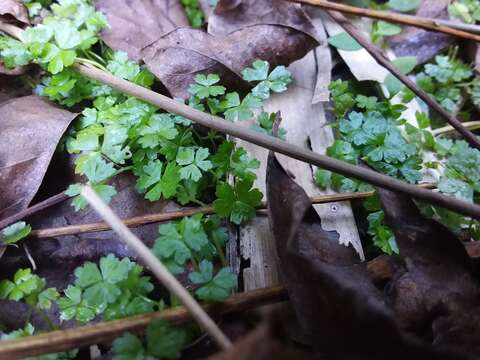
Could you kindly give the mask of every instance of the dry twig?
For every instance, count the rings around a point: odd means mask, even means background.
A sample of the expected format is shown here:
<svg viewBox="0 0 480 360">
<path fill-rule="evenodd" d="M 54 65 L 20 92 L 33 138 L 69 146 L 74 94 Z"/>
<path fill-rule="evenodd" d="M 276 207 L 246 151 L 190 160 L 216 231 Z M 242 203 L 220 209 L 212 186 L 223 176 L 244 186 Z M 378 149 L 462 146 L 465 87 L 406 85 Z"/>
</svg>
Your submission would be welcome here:
<svg viewBox="0 0 480 360">
<path fill-rule="evenodd" d="M 190 313 L 203 329 L 207 332 L 220 348 L 227 349 L 231 346 L 231 342 L 193 297 L 182 285 L 168 270 L 144 243 L 133 234 L 121 221 L 108 205 L 105 204 L 90 186 L 84 186 L 82 190 L 81 194 L 98 214 L 108 223 L 117 234 L 121 240 L 127 244 L 138 256 L 141 261 L 145 264 L 156 277 L 170 292 L 174 294 Z"/>
<path fill-rule="evenodd" d="M 447 34 L 449 35 L 480 42 L 480 36 L 471 32 L 480 33 L 480 27 L 476 26 L 461 26 L 465 24 L 439 19 L 435 19 L 399 13 L 361 8 L 334 2 L 322 0 L 288 0 L 288 1 L 305 4 L 352 15 L 371 18 L 399 24 L 421 28 L 428 30 Z"/>
<path fill-rule="evenodd" d="M 170 221 L 200 213 L 205 214 L 211 214 L 215 212 L 211 205 L 205 207 L 191 208 L 182 210 L 151 214 L 122 219 L 122 222 L 129 227 L 135 227 L 147 224 Z M 107 231 L 112 228 L 106 223 L 101 221 L 97 223 L 71 225 L 62 227 L 33 230 L 31 236 L 37 238 L 46 238 L 69 235 L 76 235 L 84 233 Z M 363 199 L 373 195 L 375 191 L 368 191 L 366 192 L 340 193 L 336 194 L 322 195 L 311 197 L 312 204 L 321 204 L 342 201 L 347 201 L 357 199 Z M 435 184 L 427 183 L 418 185 L 421 187 L 431 189 L 435 188 Z M 266 209 L 267 205 L 264 202 L 257 210 Z"/>
</svg>

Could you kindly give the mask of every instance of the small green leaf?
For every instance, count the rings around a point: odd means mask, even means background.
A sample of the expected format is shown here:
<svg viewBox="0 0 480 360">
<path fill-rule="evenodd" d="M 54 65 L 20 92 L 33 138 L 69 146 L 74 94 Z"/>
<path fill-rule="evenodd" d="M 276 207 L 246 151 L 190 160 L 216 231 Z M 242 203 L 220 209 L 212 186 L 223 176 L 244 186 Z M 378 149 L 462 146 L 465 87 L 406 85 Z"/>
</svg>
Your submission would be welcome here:
<svg viewBox="0 0 480 360">
<path fill-rule="evenodd" d="M 420 5 L 420 0 L 392 0 L 388 1 L 387 6 L 394 10 L 401 12 L 410 12 L 416 10 Z"/>
<path fill-rule="evenodd" d="M 31 226 L 22 221 L 13 224 L 3 229 L 0 233 L 0 243 L 6 245 L 15 243 L 29 235 L 31 231 Z"/>
<path fill-rule="evenodd" d="M 347 32 L 343 32 L 336 35 L 332 36 L 328 38 L 328 43 L 333 46 L 340 50 L 349 51 L 357 51 L 363 48 L 362 47 L 353 37 L 351 37 Z"/>
</svg>

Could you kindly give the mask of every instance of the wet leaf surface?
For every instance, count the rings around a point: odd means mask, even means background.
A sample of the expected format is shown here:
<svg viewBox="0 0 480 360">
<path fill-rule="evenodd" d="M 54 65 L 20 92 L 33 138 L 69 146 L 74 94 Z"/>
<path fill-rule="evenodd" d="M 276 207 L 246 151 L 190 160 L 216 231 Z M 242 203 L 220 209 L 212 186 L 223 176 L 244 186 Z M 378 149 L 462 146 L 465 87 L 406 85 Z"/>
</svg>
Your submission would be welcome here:
<svg viewBox="0 0 480 360">
<path fill-rule="evenodd" d="M 0 219 L 9 216 L 27 207 L 35 195 L 39 188 L 54 152 L 63 134 L 72 120 L 77 116 L 77 114 L 61 109 L 49 102 L 37 96 L 29 96 L 8 100 L 0 105 L 0 142 L 2 146 L 0 150 L 0 187 L 2 191 L 0 195 Z"/>
<path fill-rule="evenodd" d="M 391 297 L 393 309 L 403 328 L 424 338 L 433 338 L 433 344 L 446 345 L 480 357 L 480 346 L 478 342 L 480 335 L 480 289 L 473 265 L 462 243 L 445 227 L 436 221 L 424 218 L 409 197 L 382 189 L 378 189 L 387 224 L 394 232 L 401 256 L 405 263 L 405 272 L 399 274 L 393 283 Z"/>
<path fill-rule="evenodd" d="M 142 48 L 148 45 L 157 39 L 162 35 L 180 26 L 188 26 L 188 22 L 186 18 L 182 7 L 179 0 L 146 0 L 98 0 L 95 6 L 106 14 L 110 27 L 102 33 L 102 38 L 108 46 L 115 50 L 121 50 L 127 52 L 131 60 L 138 61 L 141 59 L 140 52 Z"/>
<path fill-rule="evenodd" d="M 389 43 L 396 56 L 400 57 L 407 56 L 416 56 L 417 60 L 417 64 L 422 64 L 428 61 L 447 48 L 452 45 L 455 39 L 453 37 L 440 33 L 423 30 L 419 28 L 409 27 L 405 27 L 401 34 L 389 38 Z M 448 8 L 449 0 L 423 0 L 417 12 L 418 16 L 430 18 L 439 18 L 448 19 Z"/>
<path fill-rule="evenodd" d="M 26 9 L 21 0 L 2 0 L 0 3 L 0 18 L 4 17 L 4 18 L 8 19 L 10 17 L 27 24 L 29 23 L 28 14 Z"/>
<path fill-rule="evenodd" d="M 209 35 L 202 30 L 186 28 L 177 29 L 163 36 L 142 51 L 143 59 L 147 66 L 165 86 L 173 97 L 189 98 L 187 88 L 197 73 L 215 73 L 220 75 L 222 82 L 227 88 L 232 87 L 241 92 L 248 85 L 241 79 L 240 71 L 251 64 L 256 58 L 268 61 L 272 67 L 279 65 L 287 65 L 303 56 L 316 45 L 314 28 L 307 16 L 295 5 L 279 1 L 261 0 L 263 1 L 220 1 L 209 19 Z M 271 6 L 275 7 L 275 12 L 271 11 Z"/>
</svg>

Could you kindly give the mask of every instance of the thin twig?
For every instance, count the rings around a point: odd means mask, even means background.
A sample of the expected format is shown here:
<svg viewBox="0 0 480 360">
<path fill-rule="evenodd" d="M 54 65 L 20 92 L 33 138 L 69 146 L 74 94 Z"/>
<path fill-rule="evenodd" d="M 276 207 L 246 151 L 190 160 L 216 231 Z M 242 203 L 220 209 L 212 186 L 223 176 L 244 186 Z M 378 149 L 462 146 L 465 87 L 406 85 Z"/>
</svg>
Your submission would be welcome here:
<svg viewBox="0 0 480 360">
<path fill-rule="evenodd" d="M 69 196 L 62 192 L 34 205 L 0 221 L 0 229 L 1 229 L 11 224 L 31 216 L 40 211 L 62 202 L 70 198 Z"/>
<path fill-rule="evenodd" d="M 288 1 L 315 6 L 320 8 L 332 10 L 347 14 L 371 18 L 404 25 L 412 26 L 428 30 L 447 34 L 449 35 L 480 42 L 480 35 L 474 34 L 463 30 L 455 29 L 457 23 L 453 22 L 447 22 L 448 24 L 439 19 L 435 19 L 417 16 L 386 11 L 375 10 L 356 7 L 344 4 L 321 0 L 288 0 Z"/>
<path fill-rule="evenodd" d="M 415 187 L 415 186 L 372 170 L 316 153 L 301 146 L 291 144 L 269 135 L 258 132 L 224 120 L 220 117 L 208 114 L 193 108 L 160 94 L 95 68 L 75 63 L 72 68 L 82 75 L 110 86 L 126 94 L 142 100 L 168 112 L 174 113 L 192 120 L 201 125 L 290 157 L 349 177 L 364 181 L 372 185 L 407 194 L 422 201 L 454 211 L 463 215 L 480 219 L 480 206 L 461 200 L 425 189 Z M 467 130 L 457 119 L 453 119 L 452 123 L 466 138 L 480 147 L 480 144 L 474 135 Z M 433 102 L 445 113 L 444 109 L 422 92 L 425 101 Z M 397 69 L 389 62 L 392 69 L 398 74 Z M 410 80 L 406 78 L 411 86 L 418 90 Z M 335 13 L 345 19 L 343 15 Z M 401 79 L 405 80 L 403 74 Z M 0 21 L 0 31 L 2 26 Z"/>
<path fill-rule="evenodd" d="M 215 212 L 212 206 L 201 207 L 144 215 L 123 219 L 122 222 L 128 227 L 134 227 L 154 223 L 170 221 L 200 213 L 205 214 L 211 214 Z M 35 238 L 49 238 L 59 236 L 74 235 L 105 231 L 112 229 L 106 222 L 98 222 L 96 223 L 83 224 L 52 228 L 33 230 L 30 235 Z M 318 195 L 310 198 L 312 204 L 322 204 L 340 201 L 345 201 L 357 199 L 363 199 L 373 195 L 375 191 L 343 193 L 324 195 Z M 430 183 L 420 184 L 421 187 L 431 189 L 435 188 L 435 184 Z M 266 209 L 266 203 L 263 203 L 257 210 Z"/>
<path fill-rule="evenodd" d="M 424 91 L 417 86 L 408 76 L 404 74 L 383 54 L 382 50 L 374 45 L 343 15 L 336 11 L 332 11 L 328 10 L 327 13 L 337 22 L 342 26 L 344 30 L 354 38 L 358 43 L 364 47 L 367 52 L 404 84 L 431 108 L 440 115 L 468 141 L 470 145 L 480 150 L 480 140 L 470 131 L 463 125 L 463 123 L 453 116 Z"/>
<path fill-rule="evenodd" d="M 90 345 L 97 344 L 109 343 L 126 332 L 141 334 L 151 321 L 158 319 L 164 319 L 173 325 L 180 325 L 193 321 L 185 307 L 177 307 L 166 310 L 133 317 L 74 328 L 55 331 L 19 339 L 1 341 L 0 350 L 0 359 L 16 360 L 27 357 L 59 352 Z M 241 312 L 264 305 L 276 303 L 287 300 L 287 293 L 285 287 L 277 286 L 235 294 L 221 303 L 204 305 L 203 309 L 212 316 L 218 317 L 222 315 Z"/>
<path fill-rule="evenodd" d="M 354 165 L 316 153 L 301 146 L 290 144 L 277 138 L 249 129 L 227 121 L 219 117 L 208 114 L 193 108 L 150 90 L 91 67 L 75 64 L 74 67 L 80 74 L 108 85 L 128 95 L 135 97 L 166 111 L 174 113 L 192 120 L 201 125 L 249 142 L 270 150 L 280 153 L 304 162 L 350 177 L 358 179 L 379 187 L 408 194 L 413 197 L 428 203 L 455 211 L 464 215 L 480 219 L 480 206 L 432 191 L 420 188 L 369 169 Z"/>
<path fill-rule="evenodd" d="M 90 186 L 83 186 L 81 194 L 98 214 L 108 223 L 117 234 L 138 256 L 141 260 L 151 271 L 162 284 L 167 287 L 170 292 L 176 296 L 202 328 L 207 332 L 220 348 L 227 349 L 231 347 L 231 342 L 193 297 L 159 260 L 146 245 L 131 232 L 121 221 L 108 205 L 105 204 Z"/>
<path fill-rule="evenodd" d="M 437 136 L 443 134 L 455 131 L 455 129 L 451 126 L 449 125 L 447 126 L 435 129 L 434 128 L 431 132 L 433 136 Z M 473 130 L 480 129 L 480 121 L 472 121 L 468 122 L 463 123 L 465 127 L 471 130 Z"/>
</svg>

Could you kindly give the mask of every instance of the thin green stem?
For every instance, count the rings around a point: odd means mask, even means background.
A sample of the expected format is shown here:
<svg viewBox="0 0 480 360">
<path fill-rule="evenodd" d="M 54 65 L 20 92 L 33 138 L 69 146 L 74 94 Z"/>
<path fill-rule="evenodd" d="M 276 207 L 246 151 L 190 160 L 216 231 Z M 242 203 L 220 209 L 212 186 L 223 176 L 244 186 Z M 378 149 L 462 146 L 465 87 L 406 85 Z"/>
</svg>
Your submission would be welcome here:
<svg viewBox="0 0 480 360">
<path fill-rule="evenodd" d="M 85 58 L 83 58 L 77 57 L 76 60 L 78 63 L 90 65 L 92 66 L 108 73 L 109 72 L 107 68 L 106 70 L 106 67 L 96 61 Z"/>
<path fill-rule="evenodd" d="M 112 177 L 116 176 L 126 171 L 132 170 L 133 169 L 133 165 L 128 165 L 130 166 L 126 166 L 121 168 L 116 171 Z"/>
<path fill-rule="evenodd" d="M 224 251 L 222 246 L 220 245 L 215 237 L 213 237 L 213 241 L 216 248 L 222 264 L 222 267 L 227 267 L 228 265 Z"/>
<path fill-rule="evenodd" d="M 208 205 L 200 200 L 196 199 L 194 199 L 190 200 L 194 203 L 195 203 L 203 207 L 207 207 Z"/>
<path fill-rule="evenodd" d="M 45 321 L 49 327 L 51 331 L 58 330 L 58 327 L 53 324 L 51 320 L 42 309 L 41 309 L 36 306 L 32 306 L 32 307 Z"/>
<path fill-rule="evenodd" d="M 452 126 L 448 125 L 448 126 L 443 127 L 432 130 L 432 135 L 437 136 L 447 133 L 455 131 L 455 130 Z M 470 130 L 473 130 L 480 129 L 480 121 L 471 121 L 469 122 L 464 122 L 463 125 Z"/>
</svg>

